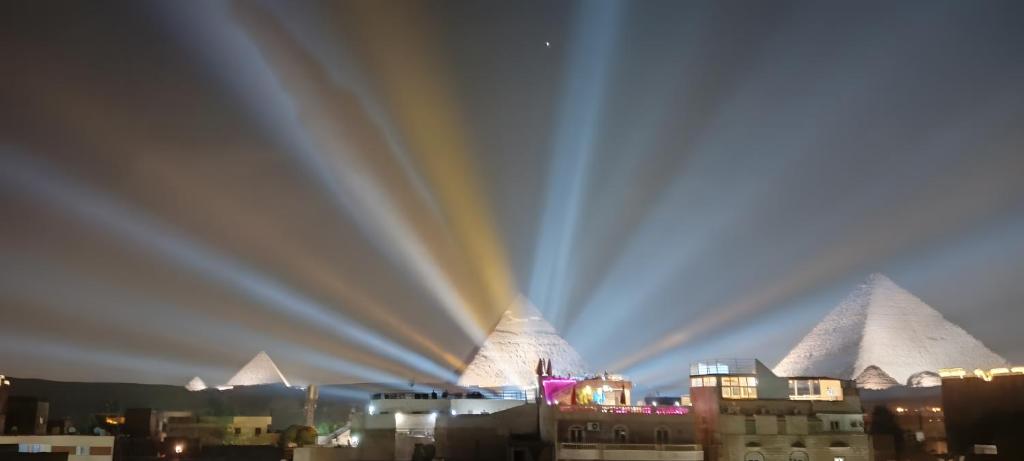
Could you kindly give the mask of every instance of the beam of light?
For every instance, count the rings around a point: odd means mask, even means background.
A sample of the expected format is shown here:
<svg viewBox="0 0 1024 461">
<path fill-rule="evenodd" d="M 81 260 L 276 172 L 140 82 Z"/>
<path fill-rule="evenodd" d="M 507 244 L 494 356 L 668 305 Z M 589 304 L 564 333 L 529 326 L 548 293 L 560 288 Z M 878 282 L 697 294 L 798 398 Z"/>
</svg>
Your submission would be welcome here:
<svg viewBox="0 0 1024 461">
<path fill-rule="evenodd" d="M 762 360 L 769 368 L 775 364 L 768 361 L 755 350 L 737 345 L 749 344 L 749 338 L 754 337 L 762 338 L 766 341 L 784 341 L 791 338 L 792 332 L 786 329 L 780 329 L 777 325 L 791 320 L 791 312 L 780 315 L 774 315 L 757 322 L 707 338 L 687 349 L 686 353 L 659 357 L 631 368 L 628 375 L 634 382 L 634 395 L 657 390 L 661 391 L 680 392 L 689 387 L 687 365 L 694 361 L 712 358 L 752 358 Z"/>
<path fill-rule="evenodd" d="M 367 60 L 391 115 L 417 165 L 421 167 L 440 201 L 442 210 L 458 245 L 471 264 L 469 276 L 479 279 L 485 290 L 485 313 L 492 314 L 512 301 L 517 292 L 501 239 L 478 179 L 477 168 L 471 158 L 468 138 L 455 103 L 455 94 L 449 83 L 452 79 L 436 64 L 443 61 L 432 38 L 440 35 L 440 31 L 429 29 L 430 22 L 423 20 L 428 11 L 417 3 L 396 4 L 395 3 L 353 3 L 356 11 L 356 28 L 364 32 Z M 373 34 L 383 30 L 389 31 L 387 39 Z"/>
<path fill-rule="evenodd" d="M 183 306 L 154 301 L 150 296 L 91 280 L 84 274 L 68 272 L 62 268 L 39 264 L 30 258 L 19 257 L 8 252 L 2 252 L 4 266 L 16 267 L 17 271 L 10 270 L 0 283 L 5 293 L 59 313 L 59 317 L 82 327 L 94 327 L 98 331 L 110 328 L 108 318 L 125 319 L 116 326 L 124 326 L 139 310 L 148 313 L 139 329 L 129 328 L 129 332 L 149 330 L 145 325 L 160 325 L 159 331 L 146 331 L 147 338 L 173 343 L 176 350 L 195 349 L 197 341 L 209 348 L 225 343 L 248 347 L 253 350 L 267 350 L 273 358 L 282 359 L 280 364 L 293 383 L 306 384 L 316 382 L 289 370 L 288 364 L 300 363 L 341 376 L 349 376 L 362 381 L 389 383 L 404 383 L 407 378 L 400 374 L 402 369 L 386 370 L 345 359 L 293 341 L 283 341 L 256 329 L 241 326 L 235 318 L 218 319 L 208 314 L 191 312 Z M 364 362 L 375 360 L 372 356 L 362 357 Z M 53 290 L 52 286 L 61 286 L 62 290 Z"/>
<path fill-rule="evenodd" d="M 84 365 L 95 367 L 106 367 L 128 371 L 143 381 L 151 377 L 157 382 L 165 382 L 166 377 L 193 376 L 196 372 L 209 375 L 224 375 L 224 368 L 192 361 L 184 362 L 163 357 L 130 353 L 119 350 L 97 348 L 94 343 L 87 345 L 58 338 L 46 337 L 21 332 L 0 330 L 0 346 L 8 355 L 34 357 L 44 357 L 48 366 L 52 366 L 52 362 L 69 366 Z"/>
<path fill-rule="evenodd" d="M 302 246 L 293 244 L 287 236 L 281 234 L 266 238 L 253 244 L 273 254 L 275 260 L 283 260 L 290 270 L 297 271 L 302 278 L 330 287 L 332 295 L 338 296 L 342 303 L 355 309 L 381 323 L 416 345 L 431 353 L 433 357 L 444 361 L 450 369 L 458 370 L 465 367 L 465 362 L 444 349 L 395 315 L 388 315 L 389 310 L 356 285 L 337 275 L 329 265 L 322 263 Z M 59 99 L 42 101 L 56 119 L 59 130 L 69 134 L 69 139 L 81 139 L 85 145 L 106 146 L 105 140 L 118 137 L 129 146 L 143 141 L 133 138 L 133 133 L 141 133 L 146 130 L 133 119 L 119 119 L 112 125 L 110 119 L 101 120 L 72 111 L 68 113 L 64 106 L 72 95 L 64 95 Z M 228 205 L 215 206 L 221 197 L 216 190 L 199 191 L 201 184 L 182 176 L 180 172 L 172 169 L 165 178 L 166 184 L 160 183 L 161 187 L 174 187 L 183 194 L 190 192 L 194 195 L 206 195 L 210 198 L 204 205 L 193 210 L 193 214 L 203 213 L 209 222 L 216 222 L 225 214 L 232 211 Z M 74 98 L 71 107 L 91 107 L 98 103 L 93 97 Z M 266 231 L 279 225 L 277 221 L 269 220 L 259 224 L 257 228 Z M 245 239 L 248 233 L 237 236 Z M 117 132 L 111 131 L 112 126 L 117 128 Z M 124 155 L 131 155 L 122 149 Z"/>
<path fill-rule="evenodd" d="M 235 11 L 226 3 L 212 3 L 199 7 L 175 8 L 173 12 L 188 30 L 197 33 L 188 37 L 210 62 L 215 62 L 225 73 L 225 79 L 242 88 L 234 89 L 253 106 L 253 114 L 274 138 L 310 172 L 338 207 L 355 222 L 374 246 L 414 275 L 468 337 L 478 342 L 485 336 L 478 318 L 424 240 L 414 231 L 415 227 L 401 212 L 410 210 L 391 191 L 405 187 L 405 182 L 386 189 L 375 177 L 369 161 L 379 162 L 384 151 L 393 154 L 353 93 L 334 86 L 324 69 L 283 30 L 279 24 L 257 5 L 235 4 Z"/>
<path fill-rule="evenodd" d="M 784 307 L 812 288 L 833 284 L 849 274 L 864 271 L 886 259 L 896 259 L 946 246 L 950 237 L 984 226 L 995 216 L 1018 205 L 1015 195 L 985 187 L 995 178 L 1015 174 L 1005 170 L 1000 162 L 985 163 L 963 154 L 979 143 L 983 144 L 1013 131 L 1008 121 L 1019 109 L 1018 97 L 995 98 L 979 112 L 968 114 L 931 134 L 919 147 L 931 153 L 932 180 L 915 184 L 915 192 L 886 210 L 871 209 L 876 202 L 871 194 L 892 195 L 892 190 L 873 190 L 854 199 L 862 212 L 843 219 L 806 224 L 806 230 L 812 235 L 839 235 L 838 239 L 821 241 L 821 250 L 794 269 L 779 275 L 769 284 L 747 293 L 733 302 L 707 310 L 709 314 L 690 322 L 680 329 L 657 339 L 642 349 L 614 363 L 612 369 L 626 369 L 663 354 L 677 352 L 680 347 L 729 323 L 773 307 Z M 986 205 L 971 207 L 948 207 L 948 203 L 933 200 L 937 188 L 948 189 L 948 184 L 941 172 L 957 176 L 957 197 L 971 197 L 971 201 Z M 986 127 L 968 135 L 960 124 Z"/>
<path fill-rule="evenodd" d="M 580 11 L 572 33 L 563 100 L 559 104 L 559 115 L 552 147 L 552 158 L 546 182 L 546 191 L 529 285 L 529 298 L 544 310 L 548 318 L 556 327 L 561 325 L 569 284 L 569 268 L 592 157 L 603 110 L 610 65 L 620 23 L 621 3 L 608 1 L 590 2 Z"/>
<path fill-rule="evenodd" d="M 0 182 L 14 187 L 16 192 L 27 193 L 98 227 L 114 233 L 149 251 L 236 289 L 271 310 L 289 315 L 297 315 L 311 325 L 326 329 L 360 346 L 405 364 L 416 370 L 447 380 L 455 380 L 454 373 L 415 352 L 408 350 L 365 328 L 346 316 L 294 291 L 275 280 L 209 248 L 205 247 L 162 225 L 139 211 L 128 208 L 101 194 L 58 174 L 42 165 L 9 151 L 1 157 Z"/>
<path fill-rule="evenodd" d="M 606 321 L 597 326 L 573 324 L 565 336 L 582 350 L 597 348 L 600 340 L 630 315 L 642 310 L 651 297 L 679 283 L 679 276 L 697 270 L 694 265 L 714 256 L 711 252 L 722 235 L 774 218 L 765 214 L 772 200 L 777 200 L 794 174 L 802 173 L 801 162 L 810 161 L 829 142 L 847 135 L 851 121 L 868 113 L 872 106 L 865 100 L 852 97 L 881 84 L 890 73 L 881 70 L 855 73 L 861 62 L 872 59 L 874 52 L 861 44 L 846 50 L 842 66 L 835 67 L 836 77 L 804 94 L 796 112 L 813 114 L 817 128 L 778 139 L 772 135 L 773 125 L 767 122 L 755 130 L 763 133 L 757 139 L 773 139 L 773 145 L 759 146 L 764 155 L 745 167 L 753 174 L 737 174 L 735 170 L 737 153 L 749 148 L 740 137 L 737 141 L 725 138 L 732 126 L 746 124 L 745 119 L 759 112 L 744 105 L 758 100 L 755 95 L 765 93 L 760 85 L 788 77 L 788 73 L 771 70 L 782 63 L 759 61 L 759 67 L 769 73 L 758 72 L 724 103 L 717 120 L 707 128 L 712 135 L 706 142 L 694 146 L 697 151 L 686 169 L 652 209 L 646 220 L 628 241 L 621 259 L 614 264 L 586 302 L 580 316 L 599 315 Z M 820 223 L 814 222 L 801 225 L 809 241 L 817 242 L 827 235 L 845 233 L 845 229 L 810 229 Z M 730 302 L 684 299 L 684 304 L 736 306 L 740 310 L 762 308 L 745 301 Z M 877 194 L 893 194 L 891 190 L 876 188 L 850 197 L 876 207 Z M 673 339 L 650 349 L 664 351 L 682 344 L 691 334 L 678 331 L 669 333 Z M 927 139 L 918 149 L 943 151 L 941 158 L 955 156 L 944 147 Z M 829 104 L 820 103 L 836 98 L 851 100 L 844 111 L 834 111 Z M 885 127 L 877 135 L 908 136 L 898 127 Z M 723 191 L 716 177 L 729 178 L 730 187 Z M 930 135 L 943 132 L 941 127 L 923 132 Z M 836 272 L 818 274 L 824 279 L 834 277 Z M 899 66 L 873 66 L 872 69 L 891 69 Z M 716 320 L 707 322 L 707 329 L 722 322 Z M 980 119 L 1000 121 L 987 113 Z M 671 248 L 671 257 L 664 257 L 665 247 Z M 851 255 L 859 262 L 865 253 Z M 616 364 L 627 367 L 628 361 Z M 691 211 L 684 216 L 681 209 Z"/>
<path fill-rule="evenodd" d="M 680 17 L 658 14 L 656 18 L 641 14 L 631 26 L 661 29 L 654 33 L 668 37 L 662 48 L 623 49 L 624 68 L 633 69 L 617 79 L 629 79 L 634 90 L 620 102 L 615 102 L 627 116 L 619 116 L 615 124 L 624 135 L 606 141 L 605 151 L 615 153 L 602 160 L 604 175 L 590 199 L 600 205 L 600 211 L 592 213 L 586 225 L 588 242 L 600 242 L 600 246 L 585 246 L 587 279 L 582 286 L 590 287 L 581 305 L 573 305 L 566 325 L 580 329 L 579 319 L 599 311 L 602 306 L 623 306 L 626 301 L 642 306 L 632 290 L 623 290 L 610 271 L 621 267 L 633 248 L 617 242 L 650 242 L 649 238 L 634 238 L 658 212 L 684 216 L 690 214 L 678 212 L 697 197 L 707 196 L 699 190 L 678 191 L 678 187 L 687 177 L 688 164 L 711 133 L 712 125 L 729 105 L 721 103 L 735 93 L 742 82 L 743 70 L 759 59 L 767 42 L 764 37 L 773 35 L 773 21 L 762 18 L 755 27 L 744 27 L 743 33 L 726 37 L 717 28 L 719 10 L 716 5 L 708 12 L 688 11 Z M 673 253 L 673 258 L 658 256 L 643 259 L 644 270 L 631 273 L 653 273 L 658 259 L 686 259 Z M 674 238 L 683 244 L 671 243 L 672 248 L 690 248 L 690 225 Z M 665 54 L 670 47 L 675 59 L 652 58 L 651 52 Z M 688 66 L 679 64 L 687 61 L 715 63 L 708 66 Z M 610 299 L 625 292 L 631 293 L 627 299 Z M 658 223 L 649 227 L 663 229 L 670 223 Z M 695 226 L 711 225 L 707 220 L 697 220 Z M 670 203 L 672 210 L 655 209 Z M 700 45 L 706 43 L 720 44 L 713 48 Z M 666 196 L 674 197 L 667 200 L 658 200 Z M 648 280 L 640 278 L 641 285 Z"/>
</svg>

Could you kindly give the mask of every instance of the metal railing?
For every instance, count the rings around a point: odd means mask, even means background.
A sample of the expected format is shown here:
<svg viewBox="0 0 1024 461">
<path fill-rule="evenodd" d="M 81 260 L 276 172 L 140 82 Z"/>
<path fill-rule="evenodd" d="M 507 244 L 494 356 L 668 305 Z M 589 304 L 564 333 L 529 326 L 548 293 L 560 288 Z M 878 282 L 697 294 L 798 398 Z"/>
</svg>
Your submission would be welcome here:
<svg viewBox="0 0 1024 461">
<path fill-rule="evenodd" d="M 647 451 L 702 451 L 701 445 L 693 444 L 612 444 L 590 443 L 561 443 L 561 449 L 578 450 L 624 450 Z"/>
<path fill-rule="evenodd" d="M 536 392 L 532 390 L 521 391 L 513 390 L 505 390 L 501 391 L 475 391 L 450 393 L 446 392 L 438 393 L 391 392 L 385 393 L 375 393 L 371 395 L 371 400 L 443 400 L 466 399 L 503 400 L 510 400 L 533 401 L 536 397 Z"/>
<path fill-rule="evenodd" d="M 565 413 L 596 412 L 614 414 L 631 414 L 654 415 L 685 415 L 690 413 L 690 407 L 684 406 L 640 406 L 618 405 L 559 405 L 559 411 Z"/>
<path fill-rule="evenodd" d="M 715 375 L 744 374 L 756 374 L 756 361 L 753 359 L 742 359 L 733 358 L 729 359 L 710 359 L 697 361 L 690 364 L 690 376 Z"/>
</svg>

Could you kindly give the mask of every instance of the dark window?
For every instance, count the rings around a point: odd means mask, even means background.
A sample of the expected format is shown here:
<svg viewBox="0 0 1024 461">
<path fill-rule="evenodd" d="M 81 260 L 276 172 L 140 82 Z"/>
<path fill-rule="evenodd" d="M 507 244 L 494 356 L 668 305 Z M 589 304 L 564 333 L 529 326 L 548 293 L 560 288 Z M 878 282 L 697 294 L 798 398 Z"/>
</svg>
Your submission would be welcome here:
<svg viewBox="0 0 1024 461">
<path fill-rule="evenodd" d="M 665 444 L 669 443 L 669 429 L 662 427 L 656 429 L 655 434 L 655 439 L 657 444 Z"/>
<path fill-rule="evenodd" d="M 580 426 L 573 426 L 569 428 L 569 441 L 573 443 L 582 443 L 584 440 L 584 429 Z"/>
<path fill-rule="evenodd" d="M 262 429 L 260 428 L 255 428 L 255 435 L 257 436 L 261 435 L 262 431 Z"/>
<path fill-rule="evenodd" d="M 235 427 L 234 430 L 235 435 L 241 435 L 241 428 L 239 427 Z"/>
<path fill-rule="evenodd" d="M 627 443 L 628 439 L 628 430 L 623 426 L 616 426 L 613 430 L 613 436 L 615 443 Z"/>
<path fill-rule="evenodd" d="M 840 429 L 840 422 L 838 421 L 830 421 L 830 426 L 832 431 L 839 431 Z"/>
</svg>

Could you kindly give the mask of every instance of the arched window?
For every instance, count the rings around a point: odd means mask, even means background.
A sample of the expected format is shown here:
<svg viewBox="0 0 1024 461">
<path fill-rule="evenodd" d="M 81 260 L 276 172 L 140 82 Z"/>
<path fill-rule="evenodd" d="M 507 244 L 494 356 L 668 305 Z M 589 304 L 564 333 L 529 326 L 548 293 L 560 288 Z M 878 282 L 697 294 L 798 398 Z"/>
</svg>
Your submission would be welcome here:
<svg viewBox="0 0 1024 461">
<path fill-rule="evenodd" d="M 765 458 L 763 454 L 759 452 L 755 452 L 747 452 L 744 456 L 744 461 L 765 461 Z"/>
<path fill-rule="evenodd" d="M 574 443 L 580 443 L 584 442 L 585 438 L 585 434 L 583 426 L 571 426 L 568 431 L 569 442 Z"/>
<path fill-rule="evenodd" d="M 669 429 L 666 427 L 658 427 L 655 431 L 655 440 L 657 444 L 669 444 Z"/>
<path fill-rule="evenodd" d="M 801 451 L 795 451 L 790 453 L 789 461 L 809 461 L 808 453 Z"/>
<path fill-rule="evenodd" d="M 615 443 L 627 443 L 628 439 L 628 429 L 624 426 L 619 425 L 614 427 L 613 432 L 613 439 Z"/>
</svg>

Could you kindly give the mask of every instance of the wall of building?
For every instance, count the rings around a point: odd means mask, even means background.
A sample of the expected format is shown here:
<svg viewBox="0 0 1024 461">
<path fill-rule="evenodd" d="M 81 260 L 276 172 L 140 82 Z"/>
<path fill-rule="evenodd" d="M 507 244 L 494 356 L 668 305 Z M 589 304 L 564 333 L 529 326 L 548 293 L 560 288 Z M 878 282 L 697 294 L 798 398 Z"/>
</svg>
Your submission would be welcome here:
<svg viewBox="0 0 1024 461">
<path fill-rule="evenodd" d="M 538 408 L 536 404 L 528 404 L 515 407 L 504 411 L 483 415 L 472 415 L 442 416 L 438 418 L 435 434 L 436 457 L 452 461 L 504 461 L 512 458 L 511 452 L 519 444 L 529 447 L 539 441 L 538 430 Z"/>
<path fill-rule="evenodd" d="M 944 378 L 942 386 L 942 408 L 944 413 L 949 452 L 953 456 L 965 455 L 969 456 L 976 444 L 997 446 L 998 454 L 977 458 L 981 459 L 1018 461 L 1024 459 L 1024 443 L 1021 439 L 1024 432 L 1024 375 L 995 376 L 989 381 L 974 377 L 956 378 Z"/>
<path fill-rule="evenodd" d="M 762 459 L 766 461 L 788 461 L 799 458 L 801 453 L 806 454 L 806 461 L 832 461 L 838 457 L 843 457 L 844 461 L 873 461 L 870 439 L 866 434 L 838 434 L 827 437 L 816 436 L 762 435 L 727 435 L 722 436 L 722 443 L 717 460 L 722 461 L 745 461 L 751 459 Z M 759 453 L 761 458 L 749 456 L 753 453 Z M 839 444 L 846 445 L 845 447 L 832 447 Z"/>
<path fill-rule="evenodd" d="M 434 412 L 441 414 L 450 414 L 453 409 L 458 414 L 484 414 L 498 412 L 528 403 L 523 400 L 479 399 L 464 398 L 460 399 L 439 399 L 384 399 L 372 400 L 367 407 L 372 406 L 374 414 L 393 414 L 398 412 L 407 413 L 420 413 L 427 414 Z"/>
<path fill-rule="evenodd" d="M 350 447 L 303 447 L 299 448 L 295 448 L 293 452 L 293 461 L 362 461 L 357 457 L 358 453 L 358 449 Z"/>
<path fill-rule="evenodd" d="M 0 445 L 37 445 L 41 452 L 59 453 L 57 452 L 68 453 L 68 461 L 112 461 L 114 441 L 114 436 L 55 435 L 7 435 L 0 437 Z"/>
<path fill-rule="evenodd" d="M 233 417 L 182 417 L 170 418 L 163 429 L 167 437 L 199 440 L 202 445 L 271 445 L 277 442 L 279 434 L 267 432 L 271 427 L 272 418 L 268 416 L 237 416 Z"/>
<path fill-rule="evenodd" d="M 584 443 L 614 444 L 618 443 L 637 444 L 657 444 L 656 432 L 659 428 L 668 430 L 669 435 L 668 444 L 696 444 L 694 416 L 690 415 L 657 415 L 574 412 L 560 413 L 556 411 L 557 439 L 552 442 L 570 443 L 569 430 L 574 427 L 584 428 Z M 628 432 L 625 443 L 615 439 L 615 428 L 624 428 Z M 598 431 L 587 430 L 587 423 L 596 423 Z"/>
</svg>

